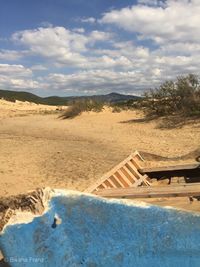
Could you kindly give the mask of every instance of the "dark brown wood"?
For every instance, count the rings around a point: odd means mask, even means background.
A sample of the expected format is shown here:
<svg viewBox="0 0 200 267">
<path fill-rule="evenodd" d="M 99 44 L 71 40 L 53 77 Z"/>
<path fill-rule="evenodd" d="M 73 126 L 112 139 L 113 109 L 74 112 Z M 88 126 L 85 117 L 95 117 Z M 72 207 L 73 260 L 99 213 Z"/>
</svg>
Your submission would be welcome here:
<svg viewBox="0 0 200 267">
<path fill-rule="evenodd" d="M 158 172 L 163 171 L 169 171 L 186 170 L 190 170 L 200 168 L 200 164 L 198 163 L 194 163 L 196 164 L 189 164 L 179 165 L 165 166 L 157 167 L 145 168 L 141 168 L 138 170 L 142 173 Z"/>
<path fill-rule="evenodd" d="M 194 177 L 200 177 L 200 164 L 198 163 L 194 163 L 196 164 L 186 164 L 182 165 L 164 166 L 160 167 L 144 168 L 140 168 L 139 171 L 142 174 L 146 174 L 151 178 L 155 178 L 160 179 L 165 178 L 176 177 L 174 176 L 180 177 L 182 176 L 191 178 Z"/>
<path fill-rule="evenodd" d="M 196 184 L 173 185 L 149 187 L 127 188 L 104 189 L 95 192 L 95 194 L 102 197 L 115 198 L 147 198 L 168 197 L 179 197 L 200 196 L 200 183 L 194 183 Z"/>
</svg>

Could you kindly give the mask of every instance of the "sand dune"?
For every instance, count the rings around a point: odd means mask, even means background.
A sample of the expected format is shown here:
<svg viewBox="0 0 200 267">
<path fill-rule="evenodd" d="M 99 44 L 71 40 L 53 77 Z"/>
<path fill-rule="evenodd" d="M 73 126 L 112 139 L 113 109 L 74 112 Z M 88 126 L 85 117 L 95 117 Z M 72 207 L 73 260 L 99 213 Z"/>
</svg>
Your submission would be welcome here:
<svg viewBox="0 0 200 267">
<path fill-rule="evenodd" d="M 135 150 L 140 150 L 167 157 L 175 157 L 180 156 L 196 149 L 199 147 L 200 133 L 200 124 L 196 124 L 185 126 L 181 129 L 176 129 L 164 130 L 158 129 L 155 121 L 147 122 L 141 122 L 121 123 L 124 122 L 142 118 L 142 113 L 135 111 L 124 111 L 120 113 L 112 113 L 111 110 L 107 109 L 100 113 L 85 113 L 78 117 L 71 120 L 64 120 L 58 119 L 58 114 L 46 114 L 41 112 L 45 110 L 51 110 L 55 111 L 58 107 L 51 107 L 27 103 L 12 103 L 1 100 L 0 108 L 0 195 L 3 196 L 20 193 L 42 186 L 83 190 L 101 176 L 107 171 Z M 188 162 L 194 161 L 194 159 L 188 158 Z M 147 163 L 152 165 L 152 160 Z M 34 109 L 34 113 L 29 112 Z M 15 116 L 10 115 L 14 112 Z"/>
</svg>

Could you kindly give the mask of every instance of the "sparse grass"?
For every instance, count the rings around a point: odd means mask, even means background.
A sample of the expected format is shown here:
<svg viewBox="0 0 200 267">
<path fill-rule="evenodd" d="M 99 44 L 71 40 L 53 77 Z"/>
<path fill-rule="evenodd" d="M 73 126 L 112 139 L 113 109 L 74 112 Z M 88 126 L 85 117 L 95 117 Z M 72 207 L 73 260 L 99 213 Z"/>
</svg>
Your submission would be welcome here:
<svg viewBox="0 0 200 267">
<path fill-rule="evenodd" d="M 75 117 L 80 115 L 83 112 L 88 112 L 90 111 L 99 112 L 103 110 L 104 104 L 103 102 L 99 102 L 91 100 L 84 100 L 80 101 L 76 101 L 70 106 L 68 108 L 60 117 L 60 118 L 65 119 L 70 119 L 75 118 Z"/>
<path fill-rule="evenodd" d="M 118 106 L 113 106 L 112 108 L 112 112 L 115 113 L 120 113 L 122 110 L 123 109 Z"/>
</svg>

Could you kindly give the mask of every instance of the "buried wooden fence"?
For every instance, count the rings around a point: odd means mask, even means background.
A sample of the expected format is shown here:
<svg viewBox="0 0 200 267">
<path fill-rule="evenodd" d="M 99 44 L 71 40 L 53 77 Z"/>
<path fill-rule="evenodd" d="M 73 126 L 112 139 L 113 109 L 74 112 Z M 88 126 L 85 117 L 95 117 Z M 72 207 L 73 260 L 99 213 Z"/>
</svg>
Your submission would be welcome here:
<svg viewBox="0 0 200 267">
<path fill-rule="evenodd" d="M 94 193 L 102 189 L 122 188 L 137 187 L 143 185 L 149 186 L 151 184 L 148 180 L 148 176 L 146 174 L 142 174 L 137 170 L 141 169 L 141 165 L 140 164 L 143 160 L 143 159 L 140 154 L 136 151 L 123 161 L 107 173 L 95 183 L 91 186 L 85 190 L 85 192 L 92 193 Z"/>
</svg>

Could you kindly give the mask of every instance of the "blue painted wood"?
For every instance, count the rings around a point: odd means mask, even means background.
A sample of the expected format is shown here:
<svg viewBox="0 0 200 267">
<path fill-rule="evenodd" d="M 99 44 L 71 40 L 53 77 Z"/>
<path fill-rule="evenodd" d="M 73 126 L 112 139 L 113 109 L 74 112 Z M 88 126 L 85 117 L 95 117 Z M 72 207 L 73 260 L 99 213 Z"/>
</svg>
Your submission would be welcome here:
<svg viewBox="0 0 200 267">
<path fill-rule="evenodd" d="M 0 247 L 12 267 L 31 267 L 35 266 L 40 267 L 63 267 L 67 266 L 74 267 L 183 267 L 200 267 L 200 215 L 193 213 L 180 211 L 153 206 L 148 206 L 128 205 L 118 201 L 105 200 L 98 198 L 85 195 L 71 195 L 71 193 L 61 196 L 55 196 L 51 199 L 50 208 L 43 216 L 34 218 L 32 222 L 27 224 L 18 224 L 7 226 L 0 238 Z M 55 214 L 62 220 L 62 224 L 55 224 Z"/>
</svg>

